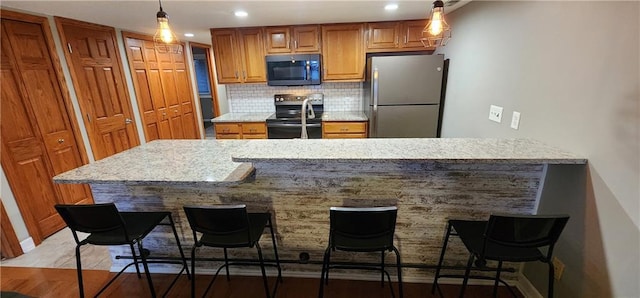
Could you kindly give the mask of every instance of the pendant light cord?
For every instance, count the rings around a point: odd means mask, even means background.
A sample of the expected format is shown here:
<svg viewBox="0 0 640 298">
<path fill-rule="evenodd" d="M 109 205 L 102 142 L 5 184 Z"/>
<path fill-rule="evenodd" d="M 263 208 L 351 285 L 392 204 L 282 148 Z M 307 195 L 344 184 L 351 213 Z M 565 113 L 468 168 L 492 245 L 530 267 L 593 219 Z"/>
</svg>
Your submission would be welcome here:
<svg viewBox="0 0 640 298">
<path fill-rule="evenodd" d="M 159 7 L 160 11 L 163 11 L 161 3 L 161 0 L 158 0 L 159 4 Z"/>
</svg>

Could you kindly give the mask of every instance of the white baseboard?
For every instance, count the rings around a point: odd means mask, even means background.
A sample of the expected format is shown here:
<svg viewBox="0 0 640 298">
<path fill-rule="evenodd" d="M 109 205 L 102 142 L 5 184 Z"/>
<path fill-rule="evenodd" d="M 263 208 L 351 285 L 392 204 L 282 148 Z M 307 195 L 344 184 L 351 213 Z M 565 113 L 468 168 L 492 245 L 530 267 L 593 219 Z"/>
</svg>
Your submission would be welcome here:
<svg viewBox="0 0 640 298">
<path fill-rule="evenodd" d="M 31 237 L 28 238 L 20 242 L 20 245 L 22 249 L 23 253 L 26 253 L 34 249 L 35 249 L 36 246 Z"/>
<path fill-rule="evenodd" d="M 521 293 L 527 298 L 543 298 L 543 297 L 540 293 L 525 276 L 521 273 L 518 276 L 518 281 L 516 285 L 516 286 Z"/>
</svg>

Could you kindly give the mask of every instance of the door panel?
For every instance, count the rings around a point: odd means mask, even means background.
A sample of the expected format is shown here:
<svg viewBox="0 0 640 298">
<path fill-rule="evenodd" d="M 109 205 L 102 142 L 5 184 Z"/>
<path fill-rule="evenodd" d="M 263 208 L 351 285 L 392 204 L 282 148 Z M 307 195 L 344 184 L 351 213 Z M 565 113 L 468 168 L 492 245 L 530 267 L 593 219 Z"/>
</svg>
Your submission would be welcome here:
<svg viewBox="0 0 640 298">
<path fill-rule="evenodd" d="M 125 32 L 123 35 L 126 43 L 129 66 L 136 75 L 134 82 L 137 96 L 140 102 L 140 111 L 143 115 L 143 124 L 148 142 L 154 138 L 170 139 L 187 138 L 195 139 L 200 137 L 193 105 L 193 92 L 191 88 L 191 82 L 187 73 L 184 54 L 157 53 L 150 37 L 138 34 Z"/>
<path fill-rule="evenodd" d="M 37 245 L 43 238 L 64 227 L 64 223 L 52 207 L 58 202 L 57 192 L 51 180 L 52 175 L 50 166 L 46 163 L 48 159 L 42 138 L 37 126 L 36 120 L 27 97 L 27 93 L 19 73 L 8 36 L 7 28 L 11 21 L 2 20 L 2 41 L 1 62 L 2 85 L 0 134 L 2 141 L 2 166 L 5 171 L 13 193 L 19 206 L 25 221 L 34 225 L 28 230 Z"/>
<path fill-rule="evenodd" d="M 439 105 L 412 105 L 408 106 L 378 106 L 378 112 L 370 119 L 371 137 L 390 138 L 402 138 L 409 137 L 413 138 L 422 137 L 437 137 L 437 132 L 439 109 Z"/>
<path fill-rule="evenodd" d="M 443 70 L 443 57 L 440 55 L 412 55 L 408 56 L 398 56 L 372 57 L 372 70 L 377 67 L 378 71 L 378 88 L 379 92 L 378 105 L 405 104 L 422 104 L 429 103 L 438 105 L 440 101 Z"/>
<path fill-rule="evenodd" d="M 113 28 L 55 17 L 64 44 L 68 44 L 69 48 L 65 53 L 72 69 L 71 73 L 85 123 L 96 161 L 103 158 L 128 149 L 139 144 L 137 133 L 133 121 L 129 97 L 126 88 L 115 41 L 115 32 Z"/>
</svg>

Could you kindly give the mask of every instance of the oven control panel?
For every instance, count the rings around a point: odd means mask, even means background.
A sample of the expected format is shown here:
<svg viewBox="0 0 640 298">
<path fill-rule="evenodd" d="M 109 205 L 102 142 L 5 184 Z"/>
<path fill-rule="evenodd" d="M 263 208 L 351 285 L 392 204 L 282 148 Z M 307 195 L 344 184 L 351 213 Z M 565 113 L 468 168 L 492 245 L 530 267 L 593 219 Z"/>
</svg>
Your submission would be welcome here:
<svg viewBox="0 0 640 298">
<path fill-rule="evenodd" d="M 321 93 L 312 93 L 306 95 L 284 94 L 278 94 L 274 95 L 274 101 L 275 105 L 301 105 L 303 101 L 308 98 L 310 103 L 313 105 L 323 105 L 324 99 L 324 95 Z"/>
</svg>

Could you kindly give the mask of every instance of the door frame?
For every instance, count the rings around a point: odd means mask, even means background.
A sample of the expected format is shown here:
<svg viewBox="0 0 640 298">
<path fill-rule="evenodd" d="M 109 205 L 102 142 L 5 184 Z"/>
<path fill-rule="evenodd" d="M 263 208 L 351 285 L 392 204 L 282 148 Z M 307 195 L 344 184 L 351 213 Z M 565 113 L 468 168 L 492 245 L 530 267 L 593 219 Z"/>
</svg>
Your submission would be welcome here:
<svg viewBox="0 0 640 298">
<path fill-rule="evenodd" d="M 124 72 L 124 66 L 122 63 L 119 44 L 117 40 L 117 34 L 114 27 L 107 26 L 57 16 L 53 16 L 63 49 L 62 50 L 66 59 L 71 79 L 72 84 L 77 93 L 83 87 L 79 85 L 77 77 L 79 77 L 72 65 L 72 60 L 71 53 L 63 46 L 68 43 L 62 25 L 67 24 L 85 27 L 97 30 L 108 31 L 112 33 L 111 37 L 115 48 L 115 55 L 116 63 L 120 69 L 120 74 L 122 78 L 122 82 L 128 110 L 132 113 L 131 117 L 134 118 L 133 139 L 132 148 L 140 145 L 140 139 L 138 129 L 135 123 L 135 119 L 133 113 L 132 100 L 126 78 Z M 96 132 L 93 128 L 95 126 L 85 116 L 90 110 L 93 114 L 93 108 L 86 106 L 86 103 L 77 96 L 83 123 L 88 136 L 89 141 L 95 159 L 96 159 L 97 149 L 92 147 L 100 145 L 93 139 L 97 139 Z M 97 118 L 92 114 L 93 119 Z"/>
<path fill-rule="evenodd" d="M 213 53 L 212 46 L 207 44 L 200 43 L 194 42 L 189 42 L 190 49 L 192 58 L 193 59 L 193 47 L 205 49 L 207 53 L 206 57 L 207 59 L 207 63 L 209 79 L 211 93 L 213 101 L 213 109 L 214 117 L 220 116 L 220 111 L 218 101 L 217 80 L 215 72 L 215 63 L 213 57 Z M 194 76 L 198 76 L 195 72 L 195 66 L 194 69 Z M 193 64 L 193 61 L 190 62 Z M 197 85 L 197 77 L 196 80 Z"/>
<path fill-rule="evenodd" d="M 9 258 L 13 258 L 19 256 L 23 254 L 23 252 L 18 239 L 4 207 L 0 199 L 0 206 L 1 212 L 0 216 L 1 236 L 1 246 L 0 251 L 2 251 L 2 255 Z"/>
<path fill-rule="evenodd" d="M 43 31 L 46 46 L 50 56 L 58 83 L 65 108 L 66 113 L 68 114 L 71 127 L 80 155 L 82 164 L 87 165 L 89 161 L 84 142 L 81 137 L 80 130 L 72 103 L 70 93 L 56 49 L 51 29 L 47 18 L 3 9 L 0 9 L 0 15 L 2 19 L 31 23 L 40 25 Z M 45 238 L 39 232 L 38 224 L 32 216 L 27 203 L 16 196 L 16 203 L 20 211 L 20 213 L 29 234 L 36 246 L 40 244 Z M 8 176 L 12 173 L 4 173 Z"/>
</svg>

